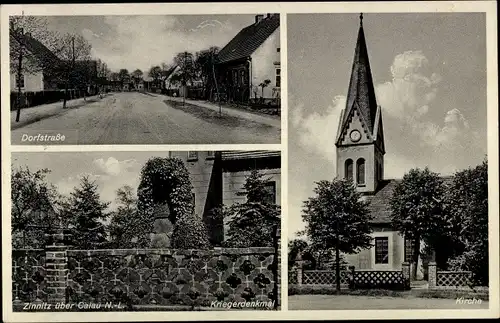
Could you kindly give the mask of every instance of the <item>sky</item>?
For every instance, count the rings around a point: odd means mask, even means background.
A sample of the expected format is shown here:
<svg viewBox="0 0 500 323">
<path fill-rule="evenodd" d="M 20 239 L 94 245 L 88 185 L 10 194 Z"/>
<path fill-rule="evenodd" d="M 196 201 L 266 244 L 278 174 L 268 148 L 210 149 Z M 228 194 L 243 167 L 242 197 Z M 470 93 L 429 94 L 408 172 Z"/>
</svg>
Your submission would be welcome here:
<svg viewBox="0 0 500 323">
<path fill-rule="evenodd" d="M 47 168 L 51 171 L 47 178 L 48 182 L 54 184 L 60 193 L 67 196 L 79 185 L 82 177 L 87 176 L 97 184 L 99 193 L 102 201 L 110 202 L 109 211 L 116 209 L 117 205 L 116 200 L 116 190 L 126 185 L 131 186 L 136 194 L 140 179 L 141 170 L 149 158 L 158 157 L 168 157 L 168 151 L 159 151 L 155 152 L 40 152 L 12 153 L 12 163 L 15 168 L 21 167 L 28 167 L 32 172 L 42 169 Z"/>
<path fill-rule="evenodd" d="M 159 65 L 163 63 L 171 63 L 176 54 L 183 51 L 194 52 L 214 46 L 224 47 L 240 30 L 254 22 L 254 15 L 181 15 L 171 16 L 157 15 L 125 16 L 47 16 L 48 28 L 61 34 L 70 33 L 83 35 L 92 46 L 92 54 L 94 58 L 99 58 L 106 63 L 111 70 L 116 71 L 122 68 L 126 68 L 131 72 L 138 68 L 144 72 L 154 65 Z"/>
<path fill-rule="evenodd" d="M 428 166 L 431 170 L 447 176 L 458 170 L 480 164 L 485 157 L 487 150 L 486 111 L 486 22 L 484 13 L 456 13 L 392 14 L 364 14 L 363 23 L 371 68 L 376 90 L 377 102 L 382 108 L 386 153 L 385 158 L 385 178 L 400 178 L 411 168 Z M 287 16 L 288 58 L 288 144 L 289 189 L 288 194 L 288 236 L 292 239 L 298 230 L 304 229 L 301 214 L 303 202 L 313 194 L 314 182 L 321 180 L 332 180 L 336 175 L 336 156 L 334 143 L 340 112 L 344 108 L 359 25 L 359 14 L 296 14 Z"/>
</svg>

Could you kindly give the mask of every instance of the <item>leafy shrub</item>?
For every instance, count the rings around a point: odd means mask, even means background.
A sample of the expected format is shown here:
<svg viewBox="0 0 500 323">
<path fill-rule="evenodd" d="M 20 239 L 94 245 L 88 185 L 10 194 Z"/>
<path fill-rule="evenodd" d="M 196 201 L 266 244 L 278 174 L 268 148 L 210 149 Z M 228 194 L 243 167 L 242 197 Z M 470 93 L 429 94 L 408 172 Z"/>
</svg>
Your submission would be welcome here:
<svg viewBox="0 0 500 323">
<path fill-rule="evenodd" d="M 193 214 L 188 216 L 180 218 L 176 223 L 172 236 L 172 247 L 178 249 L 210 249 L 210 243 L 208 237 L 208 233 L 202 219 Z"/>
</svg>

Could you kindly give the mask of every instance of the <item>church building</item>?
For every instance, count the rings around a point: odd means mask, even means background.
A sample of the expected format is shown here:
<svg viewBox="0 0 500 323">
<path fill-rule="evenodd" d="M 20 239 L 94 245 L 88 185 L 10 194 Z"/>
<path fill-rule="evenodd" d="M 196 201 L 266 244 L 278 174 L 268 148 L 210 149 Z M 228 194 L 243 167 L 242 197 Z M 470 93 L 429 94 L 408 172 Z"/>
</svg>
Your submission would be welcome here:
<svg viewBox="0 0 500 323">
<path fill-rule="evenodd" d="M 390 217 L 391 212 L 389 202 L 398 180 L 384 178 L 384 157 L 386 150 L 384 139 L 384 129 L 382 119 L 382 108 L 377 103 L 371 71 L 361 15 L 360 24 L 348 90 L 346 107 L 341 114 L 336 138 L 337 174 L 338 178 L 346 178 L 354 181 L 358 191 L 363 194 L 363 198 L 370 202 L 369 209 L 373 217 L 372 224 L 373 247 L 352 255 L 345 255 L 346 261 L 358 269 L 385 270 L 400 270 L 404 261 L 410 261 L 412 248 L 411 243 L 407 241 L 392 227 Z"/>
</svg>

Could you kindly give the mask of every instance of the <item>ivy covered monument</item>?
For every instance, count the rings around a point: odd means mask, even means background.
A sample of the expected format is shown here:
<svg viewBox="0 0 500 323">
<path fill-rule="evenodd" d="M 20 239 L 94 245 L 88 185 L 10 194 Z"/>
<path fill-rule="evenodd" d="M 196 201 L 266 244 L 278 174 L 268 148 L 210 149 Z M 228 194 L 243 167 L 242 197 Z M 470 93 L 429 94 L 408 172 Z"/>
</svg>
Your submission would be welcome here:
<svg viewBox="0 0 500 323">
<path fill-rule="evenodd" d="M 139 246 L 150 246 L 154 248 L 165 248 L 170 247 L 184 249 L 208 249 L 210 245 L 207 230 L 200 215 L 194 214 L 194 204 L 191 184 L 188 171 L 181 159 L 156 157 L 149 160 L 143 167 L 141 173 L 141 179 L 138 189 L 138 214 L 140 218 L 138 222 L 139 227 L 135 228 L 139 232 L 138 239 Z"/>
</svg>

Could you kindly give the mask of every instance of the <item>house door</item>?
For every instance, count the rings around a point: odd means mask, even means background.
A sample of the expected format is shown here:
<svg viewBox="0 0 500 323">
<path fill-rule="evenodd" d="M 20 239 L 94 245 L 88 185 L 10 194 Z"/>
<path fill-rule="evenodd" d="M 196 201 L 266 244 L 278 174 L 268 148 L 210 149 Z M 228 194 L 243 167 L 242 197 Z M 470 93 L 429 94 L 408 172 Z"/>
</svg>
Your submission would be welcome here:
<svg viewBox="0 0 500 323">
<path fill-rule="evenodd" d="M 229 96 L 232 101 L 239 102 L 248 102 L 249 98 L 249 76 L 248 69 L 243 66 L 231 69 L 230 76 L 230 85 Z"/>
</svg>

